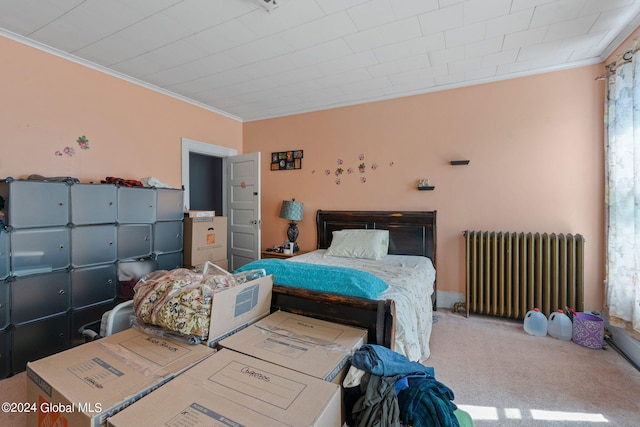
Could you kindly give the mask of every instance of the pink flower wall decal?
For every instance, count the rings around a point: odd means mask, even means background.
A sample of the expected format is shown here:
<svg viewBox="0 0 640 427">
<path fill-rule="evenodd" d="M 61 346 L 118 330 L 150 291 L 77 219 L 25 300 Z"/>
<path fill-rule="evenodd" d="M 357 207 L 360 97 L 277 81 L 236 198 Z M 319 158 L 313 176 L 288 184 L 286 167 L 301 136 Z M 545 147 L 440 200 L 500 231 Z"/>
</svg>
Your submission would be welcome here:
<svg viewBox="0 0 640 427">
<path fill-rule="evenodd" d="M 86 136 L 83 135 L 79 137 L 78 138 L 76 141 L 80 147 L 80 148 L 84 150 L 88 150 L 90 148 L 89 145 L 89 141 L 86 137 Z"/>
<path fill-rule="evenodd" d="M 70 146 L 66 146 L 63 150 L 56 150 L 53 155 L 60 157 L 66 155 L 70 157 L 75 155 L 75 151 L 74 147 Z M 84 135 L 77 137 L 76 142 L 81 150 L 89 150 L 89 140 Z"/>
</svg>

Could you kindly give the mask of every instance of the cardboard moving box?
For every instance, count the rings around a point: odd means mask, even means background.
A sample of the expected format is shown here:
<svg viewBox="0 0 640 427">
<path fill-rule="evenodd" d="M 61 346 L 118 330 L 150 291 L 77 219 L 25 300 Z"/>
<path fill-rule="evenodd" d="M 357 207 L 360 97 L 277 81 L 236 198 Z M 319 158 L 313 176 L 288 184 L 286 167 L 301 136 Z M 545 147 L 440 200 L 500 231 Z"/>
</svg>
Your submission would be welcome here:
<svg viewBox="0 0 640 427">
<path fill-rule="evenodd" d="M 207 261 L 214 262 L 227 259 L 227 218 L 219 216 L 201 214 L 204 211 L 197 211 L 197 215 L 191 211 L 186 211 L 183 226 L 184 226 L 183 261 L 184 265 L 189 266 L 198 266 Z"/>
<path fill-rule="evenodd" d="M 27 364 L 27 401 L 36 406 L 27 414 L 28 426 L 48 427 L 53 426 L 106 426 L 106 419 L 172 379 L 188 368 L 215 353 L 213 349 L 200 345 L 190 345 L 180 341 L 146 334 L 136 329 L 129 329 L 118 333 Z"/>
<path fill-rule="evenodd" d="M 217 292 L 213 294 L 209 332 L 207 345 L 213 347 L 222 339 L 270 314 L 273 283 L 273 276 L 269 275 Z"/>
<path fill-rule="evenodd" d="M 219 346 L 239 352 L 328 381 L 340 384 L 346 371 L 351 355 L 365 343 L 368 335 L 366 330 L 285 312 L 279 311 L 264 318 L 245 329 L 220 341 Z"/>
<path fill-rule="evenodd" d="M 229 350 L 223 349 L 108 420 L 110 427 L 122 427 L 136 425 L 169 426 L 230 426 L 243 427 L 290 426 L 341 427 L 340 403 L 340 386 Z"/>
</svg>

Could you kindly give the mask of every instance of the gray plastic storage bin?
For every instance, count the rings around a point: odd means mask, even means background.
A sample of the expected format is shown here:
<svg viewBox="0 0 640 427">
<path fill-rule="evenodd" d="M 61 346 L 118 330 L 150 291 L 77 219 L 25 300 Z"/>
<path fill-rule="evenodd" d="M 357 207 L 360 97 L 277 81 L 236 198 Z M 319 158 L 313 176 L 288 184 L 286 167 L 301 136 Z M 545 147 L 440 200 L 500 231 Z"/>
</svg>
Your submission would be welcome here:
<svg viewBox="0 0 640 427">
<path fill-rule="evenodd" d="M 27 362 L 42 358 L 65 350 L 70 347 L 70 316 L 68 313 L 63 315 L 55 316 L 19 326 L 12 330 L 12 358 L 11 367 L 14 374 L 25 370 Z"/>
<path fill-rule="evenodd" d="M 117 252 L 117 228 L 115 224 L 104 224 L 102 225 L 89 225 L 73 227 L 71 231 L 71 265 L 75 267 L 79 267 L 116 262 Z"/>
<path fill-rule="evenodd" d="M 153 225 L 153 251 L 157 253 L 172 252 L 182 250 L 183 246 L 183 225 L 182 221 L 168 221 L 164 222 L 158 222 Z"/>
<path fill-rule="evenodd" d="M 18 325 L 49 316 L 63 313 L 68 311 L 70 307 L 70 273 L 66 270 L 51 273 L 24 277 L 20 277 L 11 282 L 11 320 L 14 325 Z"/>
<path fill-rule="evenodd" d="M 70 265 L 70 227 L 52 227 L 50 228 L 37 228 L 11 231 L 10 236 L 11 254 L 11 271 L 12 275 L 22 276 L 32 274 L 43 273 L 66 268 Z"/>
<path fill-rule="evenodd" d="M 156 190 L 152 188 L 134 187 L 119 187 L 117 190 L 117 196 L 118 212 L 117 221 L 120 223 L 152 223 L 156 221 Z"/>
<path fill-rule="evenodd" d="M 5 224 L 15 228 L 62 226 L 69 223 L 69 184 L 62 182 L 51 182 L 16 180 L 10 178 L 0 181 L 0 196 L 4 198 L 5 206 Z"/>
<path fill-rule="evenodd" d="M 11 373 L 10 345 L 11 341 L 11 335 L 10 331 L 0 330 L 0 379 L 8 377 Z"/>
<path fill-rule="evenodd" d="M 156 191 L 156 221 L 167 221 L 182 220 L 184 213 L 184 193 L 182 190 L 174 189 L 158 188 Z"/>
<path fill-rule="evenodd" d="M 117 255 L 118 259 L 135 258 L 150 256 L 152 252 L 152 224 L 119 224 L 117 235 Z"/>
<path fill-rule="evenodd" d="M 4 231 L 5 230 L 0 229 L 0 280 L 4 279 L 9 275 L 10 265 L 10 241 L 9 234 Z"/>
<path fill-rule="evenodd" d="M 86 306 L 109 301 L 114 300 L 116 296 L 117 272 L 116 264 L 101 265 L 76 269 L 71 271 L 71 286 L 72 292 L 71 301 L 71 305 L 75 310 Z"/>
<path fill-rule="evenodd" d="M 8 283 L 0 282 L 0 330 L 4 329 L 9 325 L 10 321 L 10 284 Z"/>
<path fill-rule="evenodd" d="M 155 258 L 158 265 L 158 269 L 163 270 L 171 270 L 183 267 L 183 255 L 181 250 L 176 252 L 172 252 L 155 254 Z"/>
<path fill-rule="evenodd" d="M 98 224 L 115 223 L 117 220 L 117 186 L 110 184 L 83 184 L 77 183 L 70 187 L 71 214 L 70 221 L 76 225 Z"/>
</svg>

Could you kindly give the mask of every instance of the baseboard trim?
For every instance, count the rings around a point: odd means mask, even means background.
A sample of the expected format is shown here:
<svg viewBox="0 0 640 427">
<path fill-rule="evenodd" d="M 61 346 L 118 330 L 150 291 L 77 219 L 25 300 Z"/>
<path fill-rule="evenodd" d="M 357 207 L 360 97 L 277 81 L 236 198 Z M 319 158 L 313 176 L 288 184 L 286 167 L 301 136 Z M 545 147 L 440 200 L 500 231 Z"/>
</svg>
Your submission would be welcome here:
<svg viewBox="0 0 640 427">
<path fill-rule="evenodd" d="M 605 326 L 611 333 L 611 338 L 606 341 L 636 368 L 640 371 L 640 342 L 632 337 L 628 332 L 621 328 L 610 325 L 605 317 Z M 465 302 L 465 294 L 457 292 L 437 291 L 437 305 L 439 309 L 444 309 L 451 310 L 456 302 Z"/>
<path fill-rule="evenodd" d="M 640 371 L 640 342 L 633 338 L 628 332 L 621 328 L 610 325 L 607 320 L 607 328 L 611 334 L 611 337 L 608 341 L 611 345 L 625 357 L 636 369 Z"/>
<path fill-rule="evenodd" d="M 438 309 L 442 308 L 443 309 L 451 310 L 456 302 L 465 302 L 465 295 L 461 293 L 457 292 L 437 291 L 437 305 Z"/>
</svg>

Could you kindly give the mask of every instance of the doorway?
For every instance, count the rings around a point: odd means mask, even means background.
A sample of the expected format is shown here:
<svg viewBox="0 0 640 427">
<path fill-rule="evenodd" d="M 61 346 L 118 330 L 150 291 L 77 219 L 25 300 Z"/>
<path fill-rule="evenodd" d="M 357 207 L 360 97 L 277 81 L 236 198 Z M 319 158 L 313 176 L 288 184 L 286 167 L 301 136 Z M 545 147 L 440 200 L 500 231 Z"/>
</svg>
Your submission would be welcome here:
<svg viewBox="0 0 640 427">
<path fill-rule="evenodd" d="M 227 216 L 227 255 L 229 262 L 230 272 L 251 261 L 259 258 L 261 244 L 260 193 L 260 152 L 238 155 L 236 150 L 182 138 L 182 181 L 184 189 L 184 210 L 214 210 L 217 216 Z"/>
<path fill-rule="evenodd" d="M 224 175 L 223 168 L 223 159 L 219 157 L 210 156 L 203 154 L 190 152 L 189 155 L 189 183 L 191 188 L 189 202 L 190 209 L 197 210 L 216 211 L 223 215 L 223 179 Z"/>
<path fill-rule="evenodd" d="M 182 137 L 181 149 L 182 171 L 182 182 L 184 189 L 184 210 L 215 210 L 218 216 L 227 216 L 227 179 L 224 167 L 224 158 L 238 154 L 237 150 L 208 144 Z"/>
</svg>

